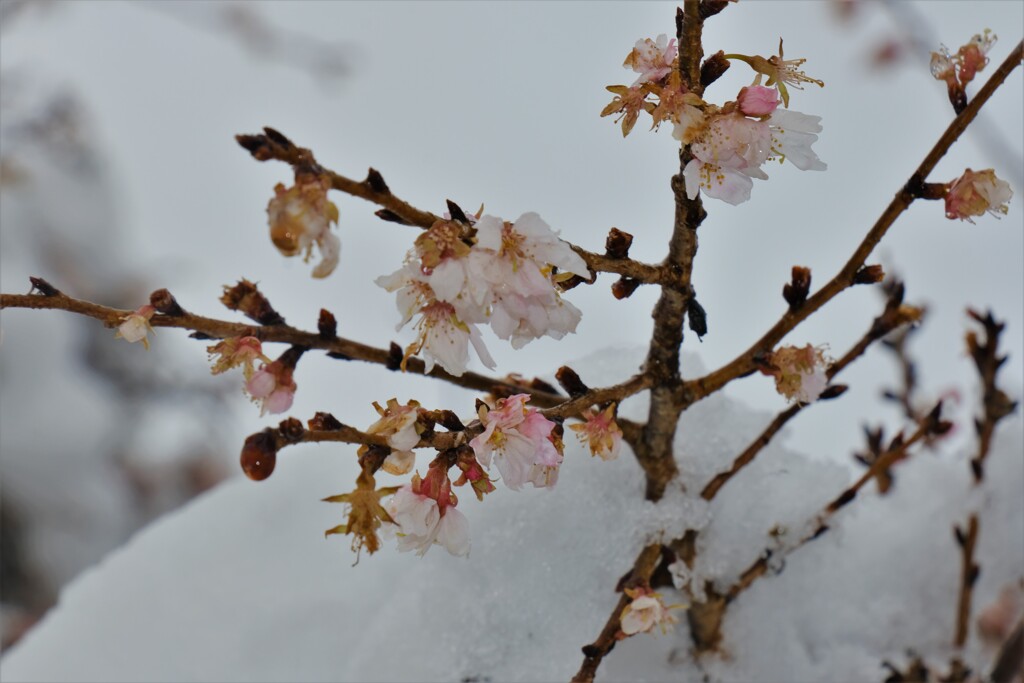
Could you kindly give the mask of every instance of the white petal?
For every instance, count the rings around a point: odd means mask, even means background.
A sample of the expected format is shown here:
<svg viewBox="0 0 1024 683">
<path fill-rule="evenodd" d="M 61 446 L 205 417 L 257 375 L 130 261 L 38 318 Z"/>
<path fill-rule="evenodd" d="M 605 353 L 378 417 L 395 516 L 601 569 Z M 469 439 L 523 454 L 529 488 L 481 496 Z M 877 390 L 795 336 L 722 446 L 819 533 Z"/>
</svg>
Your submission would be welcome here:
<svg viewBox="0 0 1024 683">
<path fill-rule="evenodd" d="M 324 278 L 330 275 L 336 267 L 339 261 L 341 244 L 338 236 L 327 230 L 318 242 L 322 256 L 321 262 L 316 266 L 312 272 L 313 278 Z"/>
<path fill-rule="evenodd" d="M 455 556 L 468 556 L 470 549 L 470 543 L 469 522 L 465 515 L 453 507 L 448 507 L 444 516 L 440 519 L 436 541 L 447 549 L 449 553 Z"/>
<path fill-rule="evenodd" d="M 428 280 L 430 286 L 439 301 L 454 302 L 462 291 L 466 282 L 466 273 L 460 259 L 443 259 L 433 271 Z"/>
<path fill-rule="evenodd" d="M 495 251 L 496 252 L 500 251 L 502 239 L 503 220 L 497 217 L 489 215 L 483 215 L 477 222 L 475 226 L 477 231 L 477 246 Z"/>
</svg>

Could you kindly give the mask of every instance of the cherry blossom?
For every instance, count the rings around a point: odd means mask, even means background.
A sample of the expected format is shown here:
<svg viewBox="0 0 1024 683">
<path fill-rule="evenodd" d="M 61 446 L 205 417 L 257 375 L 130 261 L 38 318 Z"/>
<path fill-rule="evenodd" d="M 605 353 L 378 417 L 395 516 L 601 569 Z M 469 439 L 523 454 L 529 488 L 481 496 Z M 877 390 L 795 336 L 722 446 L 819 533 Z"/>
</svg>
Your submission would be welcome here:
<svg viewBox="0 0 1024 683">
<path fill-rule="evenodd" d="M 493 458 L 505 484 L 513 490 L 518 490 L 528 482 L 539 488 L 551 487 L 557 482 L 557 471 L 562 461 L 561 444 L 554 432 L 555 424 L 534 409 L 524 406 L 530 396 L 526 394 L 517 394 L 504 399 L 498 399 L 494 408 L 480 407 L 479 416 L 485 430 L 470 442 L 478 460 L 486 467 L 490 467 Z"/>
<path fill-rule="evenodd" d="M 238 366 L 242 366 L 245 379 L 249 381 L 255 372 L 254 363 L 258 360 L 268 363 L 272 361 L 262 353 L 262 345 L 258 338 L 251 336 L 230 337 L 206 348 L 211 357 L 220 356 L 213 363 L 211 374 L 220 374 Z"/>
<path fill-rule="evenodd" d="M 338 263 L 340 251 L 340 239 L 330 231 L 330 223 L 337 223 L 339 215 L 336 205 L 327 200 L 327 192 L 331 186 L 329 178 L 312 174 L 297 174 L 295 186 L 287 188 L 282 184 L 275 185 L 275 195 L 270 201 L 267 209 L 269 220 L 271 240 L 282 254 L 289 257 L 304 253 L 304 261 L 308 262 L 312 257 L 314 243 L 319 249 L 323 260 L 311 271 L 314 278 L 324 278 L 331 274 Z"/>
<path fill-rule="evenodd" d="M 788 346 L 777 349 L 770 357 L 770 369 L 762 371 L 775 377 L 777 391 L 795 403 L 810 403 L 817 400 L 828 384 L 827 370 L 830 363 L 823 350 L 809 344 L 803 347 Z"/>
<path fill-rule="evenodd" d="M 580 440 L 588 445 L 592 455 L 601 457 L 604 461 L 615 460 L 618 456 L 622 439 L 622 432 L 615 421 L 615 405 L 611 404 L 603 411 L 588 410 L 585 423 L 569 425 L 571 429 L 576 432 Z"/>
<path fill-rule="evenodd" d="M 244 387 L 254 401 L 259 402 L 261 410 L 261 416 L 267 413 L 278 414 L 287 411 L 292 405 L 297 386 L 293 378 L 294 367 L 278 360 L 265 364 L 248 379 Z"/>
<path fill-rule="evenodd" d="M 776 109 L 763 120 L 744 117 L 732 104 L 714 114 L 702 129 L 691 145 L 693 157 L 687 164 L 683 172 L 688 197 L 693 199 L 701 189 L 709 196 L 735 205 L 749 200 L 754 178 L 765 180 L 769 177 L 760 167 L 769 159 L 788 160 L 801 170 L 826 170 L 827 166 L 820 160 L 811 148 L 821 130 L 820 118 L 789 110 Z"/>
<path fill-rule="evenodd" d="M 415 463 L 415 456 L 412 450 L 420 440 L 420 436 L 416 428 L 420 404 L 414 400 L 405 405 L 399 404 L 396 398 L 388 399 L 386 409 L 374 401 L 373 405 L 381 418 L 366 429 L 367 434 L 382 434 L 386 436 L 388 445 L 394 450 L 387 457 L 382 465 L 383 469 L 390 474 L 401 475 L 408 473 Z"/>
<path fill-rule="evenodd" d="M 675 38 L 669 40 L 664 33 L 657 37 L 656 42 L 648 38 L 637 41 L 634 48 L 625 59 L 623 66 L 641 74 L 633 85 L 635 86 L 645 83 L 659 81 L 672 71 L 677 52 Z"/>
<path fill-rule="evenodd" d="M 444 467 L 432 466 L 426 478 L 422 480 L 418 474 L 414 475 L 411 483 L 399 489 L 390 500 L 385 508 L 393 523 L 384 523 L 386 533 L 393 533 L 398 537 L 398 551 L 416 550 L 421 557 L 435 544 L 444 546 L 451 555 L 467 556 L 470 549 L 469 527 L 467 518 L 455 508 L 457 500 L 451 492 L 451 484 Z"/>
<path fill-rule="evenodd" d="M 485 214 L 477 223 L 477 247 L 489 257 L 480 267 L 484 277 L 490 285 L 492 299 L 490 323 L 498 338 L 511 340 L 513 348 L 520 348 L 531 340 L 544 336 L 560 339 L 566 334 L 575 331 L 581 317 L 580 310 L 563 300 L 554 285 L 554 281 L 574 274 L 589 279 L 589 270 L 585 262 L 534 212 L 522 214 L 513 224 Z"/>
<path fill-rule="evenodd" d="M 396 329 L 404 327 L 414 316 L 420 315 L 414 327 L 418 330 L 418 337 L 406 350 L 403 367 L 410 356 L 423 352 L 427 372 L 431 372 L 435 364 L 440 364 L 450 375 L 459 376 L 465 372 L 469 361 L 468 347 L 470 342 L 483 363 L 489 368 L 494 368 L 495 364 L 488 351 L 476 326 L 459 318 L 452 304 L 437 300 L 436 296 L 420 266 L 415 263 L 408 263 L 390 276 L 379 277 L 375 282 L 388 291 L 397 292 L 396 304 L 403 317 Z"/>
<path fill-rule="evenodd" d="M 947 218 L 965 220 L 974 224 L 972 217 L 984 215 L 986 212 L 998 218 L 1008 213 L 1008 204 L 1013 194 L 1008 183 L 996 177 L 993 168 L 975 172 L 968 168 L 963 175 L 950 183 L 945 199 L 945 209 Z"/>
<path fill-rule="evenodd" d="M 141 342 L 145 349 L 149 350 L 148 334 L 153 331 L 150 321 L 156 312 L 154 307 L 148 304 L 143 306 L 123 318 L 115 335 L 116 338 L 121 338 L 131 343 Z"/>
<path fill-rule="evenodd" d="M 633 600 L 623 610 L 620 616 L 620 629 L 624 637 L 652 631 L 656 626 L 660 628 L 662 633 L 667 633 L 678 620 L 669 610 L 675 608 L 680 608 L 684 605 L 665 606 L 659 594 L 643 587 L 627 588 L 623 591 Z"/>
</svg>

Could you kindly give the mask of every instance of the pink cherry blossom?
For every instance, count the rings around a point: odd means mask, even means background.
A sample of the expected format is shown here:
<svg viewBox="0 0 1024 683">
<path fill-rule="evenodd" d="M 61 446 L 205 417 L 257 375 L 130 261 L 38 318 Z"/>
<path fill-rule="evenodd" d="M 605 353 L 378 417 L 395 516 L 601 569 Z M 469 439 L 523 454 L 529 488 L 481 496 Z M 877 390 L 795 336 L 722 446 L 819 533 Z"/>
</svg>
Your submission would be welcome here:
<svg viewBox="0 0 1024 683">
<path fill-rule="evenodd" d="M 297 386 L 293 378 L 294 368 L 283 363 L 280 359 L 264 365 L 250 377 L 245 386 L 252 399 L 260 404 L 261 416 L 267 413 L 278 414 L 287 411 L 292 405 Z"/>
<path fill-rule="evenodd" d="M 615 405 L 611 404 L 603 411 L 587 411 L 585 423 L 569 425 L 571 429 L 576 432 L 581 441 L 587 444 L 592 455 L 601 457 L 604 461 L 615 460 L 618 456 L 623 435 L 614 418 L 615 412 Z"/>
<path fill-rule="evenodd" d="M 396 303 L 403 317 L 396 329 L 402 329 L 414 316 L 420 315 L 414 327 L 418 330 L 417 339 L 406 349 L 406 358 L 423 351 L 427 372 L 431 371 L 437 362 L 449 373 L 458 377 L 465 372 L 469 361 L 468 347 L 470 342 L 483 363 L 490 368 L 494 368 L 495 364 L 484 344 L 479 331 L 473 323 L 462 321 L 452 304 L 437 300 L 436 296 L 420 266 L 415 263 L 408 263 L 391 275 L 378 278 L 375 283 L 389 291 L 397 291 Z"/>
<path fill-rule="evenodd" d="M 498 401 L 493 409 L 481 408 L 480 418 L 485 430 L 470 442 L 478 460 L 486 467 L 491 467 L 492 457 L 506 485 L 513 490 L 518 490 L 528 482 L 539 488 L 552 487 L 557 480 L 557 472 L 562 460 L 560 444 L 553 432 L 556 425 L 534 409 L 524 406 L 530 396 L 526 394 L 518 394 Z"/>
<path fill-rule="evenodd" d="M 625 60 L 623 66 L 640 74 L 639 78 L 635 81 L 634 86 L 644 83 L 659 81 L 670 73 L 677 53 L 676 41 L 673 37 L 670 41 L 664 33 L 657 37 L 656 42 L 648 38 L 637 41 L 634 48 Z"/>
<path fill-rule="evenodd" d="M 566 243 L 534 212 L 524 214 L 512 224 L 493 216 L 485 215 L 477 223 L 477 248 L 488 257 L 479 268 L 490 286 L 491 304 L 490 324 L 499 338 L 510 340 L 515 349 L 535 339 L 545 335 L 559 340 L 566 334 L 575 331 L 581 317 L 580 310 L 563 300 L 554 284 L 555 280 L 572 275 L 589 278 L 589 270 L 584 260 Z"/>
<path fill-rule="evenodd" d="M 967 169 L 964 174 L 950 184 L 945 200 L 946 214 L 947 218 L 965 220 L 974 224 L 972 217 L 981 216 L 987 212 L 998 218 L 1008 213 L 1008 203 L 1014 194 L 1007 183 L 997 177 L 991 168 L 977 172 Z"/>
<path fill-rule="evenodd" d="M 442 545 L 452 555 L 467 556 L 470 549 L 469 525 L 465 516 L 456 508 L 457 500 L 451 492 L 451 484 L 446 472 L 442 467 L 431 466 L 426 479 L 421 479 L 418 475 L 414 475 L 412 482 L 398 490 L 384 508 L 394 522 L 385 524 L 385 533 L 394 532 L 398 539 L 398 551 L 416 550 L 421 557 L 435 544 Z"/>
<path fill-rule="evenodd" d="M 134 312 L 124 317 L 118 328 L 115 336 L 131 343 L 141 342 L 144 348 L 149 349 L 148 334 L 153 331 L 150 321 L 156 312 L 154 307 L 148 304 L 142 306 Z"/>
</svg>

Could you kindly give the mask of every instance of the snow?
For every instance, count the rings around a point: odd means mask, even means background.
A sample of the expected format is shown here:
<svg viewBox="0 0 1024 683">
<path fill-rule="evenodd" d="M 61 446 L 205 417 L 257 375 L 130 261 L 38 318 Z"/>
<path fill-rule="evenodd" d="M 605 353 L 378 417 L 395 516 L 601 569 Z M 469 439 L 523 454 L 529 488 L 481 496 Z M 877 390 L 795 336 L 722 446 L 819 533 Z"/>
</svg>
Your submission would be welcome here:
<svg viewBox="0 0 1024 683">
<path fill-rule="evenodd" d="M 231 481 L 152 525 L 65 590 L 56 609 L 2 660 L 4 681 L 350 680 L 355 681 L 568 680 L 581 663 L 580 647 L 596 637 L 617 599 L 613 587 L 652 532 L 705 527 L 707 560 L 697 570 L 729 577 L 756 558 L 774 524 L 796 525 L 850 479 L 841 466 L 789 450 L 781 437 L 725 489 L 710 510 L 678 491 L 656 506 L 642 500 L 642 474 L 629 454 L 604 463 L 569 439 L 562 474 L 554 491 L 500 489 L 480 503 L 464 493 L 461 506 L 470 519 L 474 547 L 466 560 L 435 551 L 420 559 L 388 547 L 353 566 L 347 542 L 323 538 L 322 531 L 337 523 L 340 508 L 318 500 L 349 487 L 356 471 L 353 447 L 301 447 L 283 453 L 275 474 L 265 482 Z M 879 678 L 883 658 L 899 663 L 907 647 L 942 659 L 952 638 L 960 556 L 949 529 L 977 505 L 981 516 L 977 606 L 1020 577 L 1024 562 L 1024 518 L 1021 420 L 1013 417 L 999 429 L 983 495 L 972 494 L 965 454 L 921 454 L 896 470 L 896 488 L 885 498 L 867 491 L 838 515 L 833 530 L 789 557 L 779 575 L 763 578 L 729 607 L 725 623 L 725 655 L 691 660 L 685 619 L 669 636 L 642 635 L 620 643 L 599 670 L 601 680 L 686 679 L 705 670 L 713 680 L 849 681 Z M 717 395 L 687 412 L 680 428 L 689 447 L 680 451 L 681 467 L 698 460 L 726 462 L 769 417 Z M 643 353 L 616 349 L 579 362 L 603 381 L 631 373 Z M 978 645 L 971 641 L 968 658 L 980 663 Z M 669 588 L 666 603 L 686 601 Z"/>
</svg>

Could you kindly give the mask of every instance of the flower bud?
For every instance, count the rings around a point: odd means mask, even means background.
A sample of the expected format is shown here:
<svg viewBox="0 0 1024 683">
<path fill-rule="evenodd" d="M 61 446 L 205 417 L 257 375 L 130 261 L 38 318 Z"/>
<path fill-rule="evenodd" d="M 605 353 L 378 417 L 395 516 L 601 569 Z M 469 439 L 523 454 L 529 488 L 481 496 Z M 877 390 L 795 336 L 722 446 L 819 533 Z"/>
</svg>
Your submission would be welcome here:
<svg viewBox="0 0 1024 683">
<path fill-rule="evenodd" d="M 267 479 L 274 471 L 276 463 L 277 443 L 272 431 L 269 428 L 261 432 L 249 436 L 244 443 L 240 458 L 240 463 L 243 471 L 251 480 L 260 481 Z"/>
</svg>

